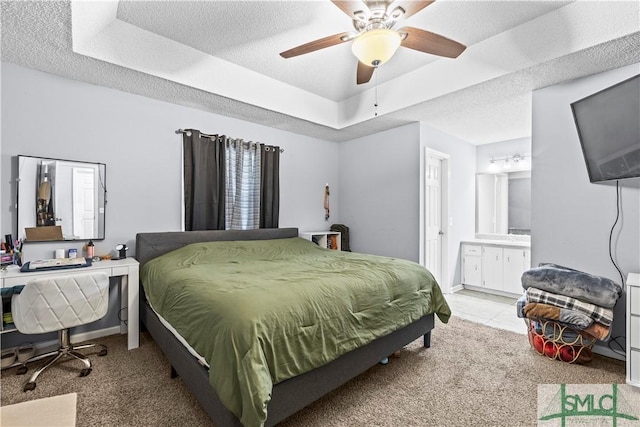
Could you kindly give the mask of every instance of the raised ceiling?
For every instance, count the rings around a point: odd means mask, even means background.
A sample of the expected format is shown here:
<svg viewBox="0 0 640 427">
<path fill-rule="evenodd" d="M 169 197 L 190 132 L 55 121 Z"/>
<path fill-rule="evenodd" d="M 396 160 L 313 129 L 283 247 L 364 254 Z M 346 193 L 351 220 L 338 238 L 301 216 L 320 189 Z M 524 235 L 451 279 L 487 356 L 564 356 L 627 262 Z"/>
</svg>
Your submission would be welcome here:
<svg viewBox="0 0 640 427">
<path fill-rule="evenodd" d="M 442 58 L 404 48 L 378 70 L 368 84 L 355 85 L 356 60 L 346 43 L 290 59 L 280 58 L 279 52 L 315 39 L 353 29 L 350 19 L 329 1 L 162 1 L 2 2 L 2 60 L 59 75 L 327 140 L 346 141 L 418 120 L 477 145 L 529 136 L 531 124 L 531 90 L 630 64 L 640 63 L 640 7 L 637 1 L 437 1 L 402 23 L 438 33 L 469 46 L 457 59 Z M 376 95 L 378 117 L 374 116 Z"/>
</svg>

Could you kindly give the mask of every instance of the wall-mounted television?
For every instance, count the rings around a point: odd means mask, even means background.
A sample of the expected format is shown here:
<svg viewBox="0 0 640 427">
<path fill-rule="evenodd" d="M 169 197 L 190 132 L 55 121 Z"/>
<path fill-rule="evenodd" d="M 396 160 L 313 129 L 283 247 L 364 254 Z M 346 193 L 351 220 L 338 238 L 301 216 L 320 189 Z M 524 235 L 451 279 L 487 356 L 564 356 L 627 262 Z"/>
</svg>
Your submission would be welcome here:
<svg viewBox="0 0 640 427">
<path fill-rule="evenodd" d="M 599 182 L 629 178 L 640 177 L 640 74 L 572 103 L 571 106 L 587 168 L 590 182 Z"/>
</svg>

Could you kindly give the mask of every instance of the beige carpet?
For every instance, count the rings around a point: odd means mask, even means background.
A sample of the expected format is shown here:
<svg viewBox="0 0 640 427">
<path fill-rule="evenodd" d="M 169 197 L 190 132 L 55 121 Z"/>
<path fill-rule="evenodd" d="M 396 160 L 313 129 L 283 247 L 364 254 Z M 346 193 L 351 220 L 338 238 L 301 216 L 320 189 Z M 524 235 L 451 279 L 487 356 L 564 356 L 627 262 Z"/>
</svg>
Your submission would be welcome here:
<svg viewBox="0 0 640 427">
<path fill-rule="evenodd" d="M 27 401 L 11 405 L 0 407 L 0 425 L 3 427 L 74 427 L 76 424 L 76 409 L 77 393 L 71 393 L 64 395 Z"/>
<path fill-rule="evenodd" d="M 432 335 L 432 348 L 423 349 L 419 340 L 411 344 L 386 366 L 378 365 L 282 423 L 284 427 L 303 426 L 531 426 L 536 425 L 537 385 L 549 383 L 625 383 L 624 362 L 596 356 L 589 366 L 571 365 L 547 359 L 531 350 L 525 336 L 489 327 L 453 317 L 449 324 L 438 323 Z M 141 347 L 132 351 L 126 351 L 126 336 L 107 337 L 101 341 L 109 346 L 109 356 L 103 357 L 93 356 L 94 370 L 88 377 L 80 378 L 65 365 L 43 374 L 34 392 L 22 393 L 21 387 L 26 378 L 15 375 L 15 368 L 2 371 L 2 405 L 73 392 L 78 393 L 77 426 L 202 426 L 213 425 L 181 381 L 169 379 L 169 366 L 148 334 L 141 334 Z"/>
</svg>

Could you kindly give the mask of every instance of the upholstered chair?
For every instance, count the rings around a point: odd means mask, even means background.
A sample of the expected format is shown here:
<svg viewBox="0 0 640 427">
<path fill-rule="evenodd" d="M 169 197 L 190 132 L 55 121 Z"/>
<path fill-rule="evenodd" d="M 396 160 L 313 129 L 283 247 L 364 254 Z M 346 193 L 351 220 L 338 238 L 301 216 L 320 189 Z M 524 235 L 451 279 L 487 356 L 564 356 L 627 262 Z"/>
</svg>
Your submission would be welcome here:
<svg viewBox="0 0 640 427">
<path fill-rule="evenodd" d="M 66 355 L 82 361 L 83 365 L 79 377 L 89 375 L 92 369 L 91 360 L 76 350 L 99 346 L 102 350 L 98 353 L 101 357 L 107 354 L 107 348 L 101 344 L 72 345 L 70 341 L 69 328 L 93 322 L 104 317 L 108 311 L 109 279 L 105 272 L 89 272 L 85 274 L 80 273 L 59 275 L 55 274 L 48 276 L 29 280 L 19 294 L 14 294 L 12 298 L 12 309 L 13 319 L 18 331 L 24 334 L 39 334 L 54 331 L 59 331 L 59 345 L 57 350 L 31 358 L 18 368 L 18 374 L 27 373 L 26 363 L 50 357 L 48 361 L 33 373 L 23 388 L 24 392 L 35 389 L 38 376 L 46 369 Z"/>
</svg>

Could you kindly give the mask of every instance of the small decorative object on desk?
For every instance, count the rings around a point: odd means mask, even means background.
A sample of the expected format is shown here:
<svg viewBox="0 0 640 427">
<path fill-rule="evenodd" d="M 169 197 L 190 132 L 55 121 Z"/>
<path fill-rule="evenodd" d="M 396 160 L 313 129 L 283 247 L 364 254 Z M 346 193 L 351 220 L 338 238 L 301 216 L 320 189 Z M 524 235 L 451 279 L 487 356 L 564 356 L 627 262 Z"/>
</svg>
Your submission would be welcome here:
<svg viewBox="0 0 640 427">
<path fill-rule="evenodd" d="M 77 249 L 69 249 L 68 252 L 68 258 L 76 258 L 77 256 Z"/>
<path fill-rule="evenodd" d="M 115 249 L 118 253 L 118 259 L 125 259 L 127 256 L 126 252 L 128 249 L 127 245 L 125 244 L 118 244 Z"/>
<path fill-rule="evenodd" d="M 86 250 L 87 256 L 88 258 L 92 258 L 94 257 L 94 253 L 95 247 L 93 242 L 92 241 L 90 239 L 86 246 Z"/>
</svg>

